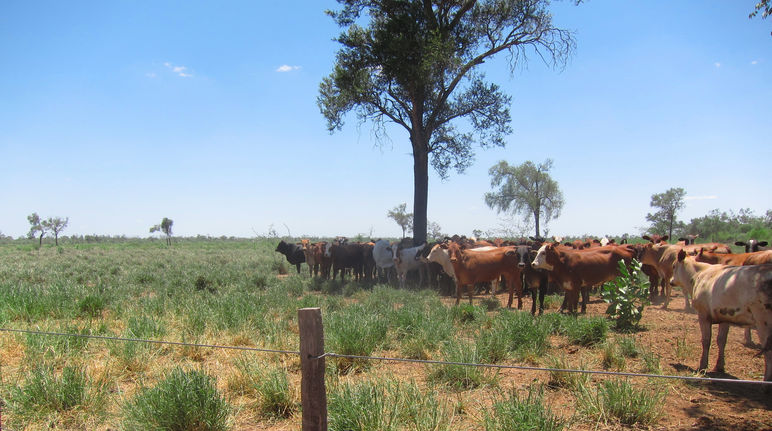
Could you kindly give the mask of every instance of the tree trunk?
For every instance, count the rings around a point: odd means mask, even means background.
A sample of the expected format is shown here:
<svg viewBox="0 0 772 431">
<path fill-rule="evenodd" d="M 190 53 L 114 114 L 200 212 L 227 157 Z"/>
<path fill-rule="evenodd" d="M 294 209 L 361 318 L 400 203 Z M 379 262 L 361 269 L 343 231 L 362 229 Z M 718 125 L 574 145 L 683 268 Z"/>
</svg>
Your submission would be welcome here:
<svg viewBox="0 0 772 431">
<path fill-rule="evenodd" d="M 427 234 L 428 186 L 428 137 L 414 129 L 411 138 L 413 150 L 414 164 L 414 216 L 413 231 L 414 245 L 419 245 L 426 242 Z"/>
<path fill-rule="evenodd" d="M 55 234 L 55 246 L 58 247 L 58 234 Z"/>
<path fill-rule="evenodd" d="M 44 235 L 45 234 L 41 234 L 39 237 L 39 247 L 42 247 L 42 239 Z"/>
<path fill-rule="evenodd" d="M 536 233 L 536 238 L 541 238 L 540 233 L 540 226 L 539 211 L 535 211 L 534 214 L 535 229 Z"/>
</svg>

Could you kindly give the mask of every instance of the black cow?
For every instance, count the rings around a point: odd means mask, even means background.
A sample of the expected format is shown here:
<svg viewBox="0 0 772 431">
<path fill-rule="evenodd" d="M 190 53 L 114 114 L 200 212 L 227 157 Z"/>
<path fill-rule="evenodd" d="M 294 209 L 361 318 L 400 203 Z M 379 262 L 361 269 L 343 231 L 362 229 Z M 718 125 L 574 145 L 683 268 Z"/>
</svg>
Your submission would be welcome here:
<svg viewBox="0 0 772 431">
<path fill-rule="evenodd" d="M 297 270 L 298 274 L 300 274 L 300 267 L 301 263 L 305 262 L 305 255 L 301 246 L 302 245 L 288 243 L 282 240 L 277 246 L 275 251 L 285 255 L 286 259 L 291 265 L 295 265 Z"/>
<path fill-rule="evenodd" d="M 546 271 L 533 268 L 531 264 L 536 253 L 541 245 L 541 243 L 534 243 L 531 245 L 518 245 L 515 250 L 517 255 L 518 266 L 522 272 L 524 290 L 526 288 L 530 289 L 532 300 L 532 315 L 536 314 L 537 293 L 538 291 L 539 309 L 539 315 L 543 314 L 545 293 L 548 287 L 548 275 Z M 511 302 L 508 306 L 510 308 Z"/>
<path fill-rule="evenodd" d="M 768 245 L 768 241 L 759 241 L 755 239 L 751 239 L 746 242 L 740 241 L 735 242 L 735 245 L 740 246 L 745 246 L 745 253 L 757 252 L 761 250 Z"/>
<path fill-rule="evenodd" d="M 366 254 L 366 244 L 360 243 L 348 243 L 345 241 L 337 241 L 329 247 L 329 254 L 332 260 L 332 277 L 335 281 L 336 274 L 340 271 L 341 283 L 344 282 L 345 269 L 351 268 L 355 279 L 358 280 L 362 277 Z"/>
</svg>

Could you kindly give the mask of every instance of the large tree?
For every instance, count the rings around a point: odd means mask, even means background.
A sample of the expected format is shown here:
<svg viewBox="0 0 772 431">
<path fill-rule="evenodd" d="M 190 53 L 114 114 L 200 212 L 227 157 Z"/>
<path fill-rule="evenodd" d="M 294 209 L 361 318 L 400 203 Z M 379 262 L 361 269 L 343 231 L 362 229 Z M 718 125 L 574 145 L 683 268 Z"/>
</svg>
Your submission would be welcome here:
<svg viewBox="0 0 772 431">
<path fill-rule="evenodd" d="M 451 168 L 461 173 L 472 163 L 474 143 L 483 148 L 505 146 L 504 137 L 511 132 L 509 105 L 511 99 L 495 84 L 486 81 L 478 66 L 501 52 L 508 52 L 511 72 L 524 62 L 527 55 L 534 54 L 550 65 L 562 66 L 574 47 L 572 34 L 553 26 L 546 0 L 339 0 L 342 9 L 327 12 L 344 31 L 337 39 L 342 46 L 337 55 L 333 72 L 321 82 L 318 104 L 331 132 L 342 128 L 346 115 L 352 110 L 361 122 L 371 122 L 378 137 L 384 135 L 386 123 L 394 123 L 408 132 L 413 158 L 414 188 L 414 243 L 419 244 L 426 241 L 429 161 L 441 178 L 446 179 Z"/>
<path fill-rule="evenodd" d="M 544 163 L 537 165 L 530 161 L 517 166 L 511 166 L 505 161 L 501 161 L 489 169 L 492 188 L 498 188 L 495 192 L 485 193 L 485 201 L 488 206 L 500 212 L 520 213 L 526 215 L 526 221 L 534 221 L 536 237 L 540 237 L 540 225 L 543 220 L 545 224 L 551 219 L 559 216 L 564 203 L 563 196 L 556 181 L 550 177 L 549 172 L 554 162 L 548 158 Z"/>
<path fill-rule="evenodd" d="M 158 232 L 159 231 L 163 232 L 166 236 L 166 242 L 168 246 L 171 246 L 171 242 L 173 221 L 171 219 L 164 217 L 159 225 L 155 225 L 150 228 L 150 233 Z"/>
<path fill-rule="evenodd" d="M 659 209 L 654 213 L 647 213 L 646 220 L 652 223 L 649 229 L 649 233 L 660 233 L 667 231 L 669 236 L 672 238 L 674 228 L 681 228 L 686 226 L 677 220 L 677 212 L 681 210 L 685 205 L 684 198 L 686 194 L 685 190 L 679 187 L 669 189 L 663 193 L 653 194 L 651 197 L 650 206 Z"/>
</svg>

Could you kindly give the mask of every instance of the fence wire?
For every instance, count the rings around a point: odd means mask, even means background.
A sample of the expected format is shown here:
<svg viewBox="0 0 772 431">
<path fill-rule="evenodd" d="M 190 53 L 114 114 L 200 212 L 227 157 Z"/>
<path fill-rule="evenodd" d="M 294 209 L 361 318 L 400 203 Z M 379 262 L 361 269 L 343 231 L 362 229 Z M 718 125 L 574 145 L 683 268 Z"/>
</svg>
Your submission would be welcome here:
<svg viewBox="0 0 772 431">
<path fill-rule="evenodd" d="M 746 384 L 768 386 L 772 385 L 772 381 L 734 379 L 671 375 L 618 372 L 597 370 L 570 369 L 516 365 L 484 364 L 446 361 L 413 359 L 388 357 L 345 355 L 329 352 L 311 359 L 334 358 L 339 358 L 391 362 L 415 363 L 429 365 L 460 366 L 531 371 L 577 373 L 624 377 L 665 379 L 709 383 Z M 114 341 L 147 343 L 152 344 L 221 349 L 248 351 L 268 353 L 300 355 L 300 351 L 258 348 L 254 347 L 191 343 L 159 340 L 153 340 L 106 336 L 83 334 L 64 333 L 8 328 L 0 328 L 0 332 L 18 333 L 49 336 L 57 336 L 87 338 Z"/>
</svg>

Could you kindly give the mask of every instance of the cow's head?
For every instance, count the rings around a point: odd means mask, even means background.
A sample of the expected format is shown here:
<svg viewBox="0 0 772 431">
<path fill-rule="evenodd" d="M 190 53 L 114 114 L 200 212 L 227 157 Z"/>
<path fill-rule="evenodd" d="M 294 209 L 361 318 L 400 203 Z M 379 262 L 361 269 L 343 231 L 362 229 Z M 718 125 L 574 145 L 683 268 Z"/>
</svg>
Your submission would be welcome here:
<svg viewBox="0 0 772 431">
<path fill-rule="evenodd" d="M 454 242 L 450 242 L 447 247 L 447 251 L 451 262 L 456 262 L 462 260 L 462 251 L 461 247 L 458 243 Z"/>
<path fill-rule="evenodd" d="M 766 241 L 759 241 L 755 239 L 751 239 L 746 242 L 740 241 L 735 242 L 735 245 L 740 246 L 744 246 L 746 253 L 754 252 L 758 252 L 760 249 L 760 247 L 766 247 L 769 243 Z"/>
<path fill-rule="evenodd" d="M 555 248 L 559 243 L 551 243 L 553 244 L 544 243 L 539 249 L 531 264 L 534 269 L 544 269 L 550 271 L 554 268 L 553 261 L 553 256 L 557 254 Z"/>
<path fill-rule="evenodd" d="M 673 264 L 673 275 L 669 284 L 681 287 L 684 289 L 691 288 L 693 281 L 691 275 L 687 273 L 685 262 L 686 260 L 687 254 L 683 249 L 678 252 L 677 258 Z"/>
<path fill-rule="evenodd" d="M 655 244 L 662 243 L 666 242 L 669 238 L 669 236 L 667 235 L 652 234 L 651 236 L 647 235 L 643 235 L 641 238 L 651 242 L 651 243 Z"/>
<path fill-rule="evenodd" d="M 522 270 L 526 268 L 526 266 L 530 265 L 533 260 L 533 255 L 531 254 L 532 250 L 530 246 L 524 245 L 516 246 L 515 250 L 517 257 L 517 262 L 518 268 Z"/>
</svg>

